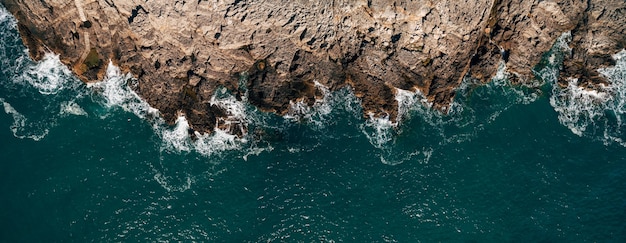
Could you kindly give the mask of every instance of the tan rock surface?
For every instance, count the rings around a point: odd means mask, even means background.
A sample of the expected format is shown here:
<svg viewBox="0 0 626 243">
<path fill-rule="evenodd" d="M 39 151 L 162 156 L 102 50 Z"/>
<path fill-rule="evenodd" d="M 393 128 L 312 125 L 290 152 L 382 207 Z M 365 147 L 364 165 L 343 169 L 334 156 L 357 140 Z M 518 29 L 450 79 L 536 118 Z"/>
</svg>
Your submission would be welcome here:
<svg viewBox="0 0 626 243">
<path fill-rule="evenodd" d="M 102 80 L 108 59 L 134 75 L 138 81 L 135 90 L 150 104 L 160 110 L 167 122 L 173 122 L 178 112 L 185 113 L 193 129 L 211 132 L 218 117 L 227 115 L 225 111 L 208 103 L 215 89 L 221 85 L 237 93 L 240 72 L 248 72 L 249 101 L 263 110 L 285 114 L 291 101 L 298 100 L 313 103 L 316 97 L 315 80 L 333 89 L 351 85 L 357 96 L 361 98 L 365 113 L 396 118 L 397 104 L 394 98 L 395 88 L 421 91 L 437 108 L 445 111 L 462 79 L 468 74 L 486 82 L 494 74 L 501 59 L 505 60 L 509 70 L 518 74 L 521 82 L 532 79 L 532 69 L 561 33 L 572 30 L 573 37 L 573 55 L 566 61 L 565 76 L 586 78 L 597 83 L 603 80 L 593 72 L 599 67 L 611 64 L 610 56 L 625 47 L 626 3 L 622 0 L 583 1 L 579 0 L 530 1 L 516 0 L 437 1 L 419 0 L 344 0 L 328 1 L 230 0 L 204 1 L 75 0 L 71 1 L 49 0 L 0 0 L 18 18 L 20 31 L 33 59 L 40 59 L 43 53 L 50 51 L 60 54 L 62 60 L 85 82 Z"/>
</svg>

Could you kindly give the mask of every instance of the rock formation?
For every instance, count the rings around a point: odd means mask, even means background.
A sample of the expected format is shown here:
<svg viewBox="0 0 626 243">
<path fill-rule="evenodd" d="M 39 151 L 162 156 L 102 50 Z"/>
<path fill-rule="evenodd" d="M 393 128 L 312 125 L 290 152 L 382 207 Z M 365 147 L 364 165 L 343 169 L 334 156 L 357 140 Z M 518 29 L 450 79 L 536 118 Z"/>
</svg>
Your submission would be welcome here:
<svg viewBox="0 0 626 243">
<path fill-rule="evenodd" d="M 17 17 L 19 30 L 33 58 L 39 60 L 44 52 L 54 52 L 85 82 L 101 80 L 109 60 L 135 76 L 138 82 L 132 88 L 151 105 L 160 110 L 166 121 L 173 122 L 179 112 L 183 112 L 194 129 L 210 133 L 221 117 L 228 116 L 227 111 L 209 102 L 216 88 L 223 86 L 235 93 L 243 90 L 238 81 L 242 73 L 248 74 L 248 100 L 261 109 L 284 114 L 288 110 L 290 101 L 303 101 L 311 105 L 319 95 L 314 80 L 334 90 L 350 84 L 361 101 L 365 113 L 397 119 L 397 105 L 394 95 L 396 89 L 420 90 L 436 108 L 445 112 L 461 80 L 468 75 L 486 82 L 494 75 L 501 60 L 506 62 L 508 70 L 516 74 L 518 83 L 533 79 L 532 69 L 562 32 L 573 31 L 572 55 L 567 58 L 561 77 L 565 79 L 572 77 L 584 80 L 583 84 L 590 85 L 606 81 L 594 70 L 612 64 L 611 55 L 623 49 L 626 43 L 626 2 L 622 0 L 440 0 L 342 0 L 322 1 L 238 0 L 192 1 L 98 0 L 0 0 Z"/>
</svg>

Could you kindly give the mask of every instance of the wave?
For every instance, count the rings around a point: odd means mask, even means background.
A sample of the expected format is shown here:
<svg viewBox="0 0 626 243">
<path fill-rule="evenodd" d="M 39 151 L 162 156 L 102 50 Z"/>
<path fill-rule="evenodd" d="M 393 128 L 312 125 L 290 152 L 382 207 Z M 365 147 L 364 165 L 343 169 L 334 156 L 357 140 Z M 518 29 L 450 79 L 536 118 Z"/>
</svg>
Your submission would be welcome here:
<svg viewBox="0 0 626 243">
<path fill-rule="evenodd" d="M 471 140 L 488 125 L 494 122 L 504 112 L 517 105 L 525 105 L 535 102 L 541 95 L 541 89 L 546 82 L 539 80 L 525 81 L 523 85 L 511 84 L 512 73 L 507 70 L 506 64 L 502 61 L 499 66 L 496 73 L 489 83 L 485 84 L 468 76 L 464 78 L 461 84 L 457 89 L 455 99 L 450 105 L 445 113 L 433 109 L 431 104 L 421 92 L 396 89 L 396 100 L 398 104 L 398 119 L 394 122 L 390 121 L 388 117 L 375 117 L 371 115 L 360 128 L 372 146 L 378 149 L 382 163 L 394 165 L 407 161 L 419 161 L 425 164 L 429 161 L 433 152 L 449 144 L 466 142 Z"/>
<path fill-rule="evenodd" d="M 164 128 L 160 124 L 155 126 L 155 129 L 160 132 L 162 143 L 161 150 L 163 151 L 179 153 L 187 153 L 193 151 L 207 157 L 211 156 L 223 151 L 243 149 L 242 145 L 247 142 L 247 138 L 241 138 L 228 132 L 228 131 L 217 128 L 210 134 L 202 134 L 195 132 L 195 139 L 192 139 L 189 133 L 190 126 L 184 116 L 179 116 L 173 128 Z"/>
<path fill-rule="evenodd" d="M 25 60 L 28 60 L 28 56 L 27 51 L 24 47 L 18 32 L 17 31 L 17 22 L 13 16 L 0 4 L 0 58 L 0 64 L 3 66 L 0 69 L 0 74 L 1 74 L 7 77 L 11 77 L 15 75 L 20 75 L 21 71 L 23 68 L 23 64 L 26 64 Z"/>
<path fill-rule="evenodd" d="M 181 152 L 187 152 L 194 151 L 204 155 L 209 156 L 220 151 L 238 149 L 240 144 L 247 142 L 246 138 L 240 138 L 229 133 L 229 129 L 223 128 L 216 128 L 212 134 L 201 134 L 195 131 L 197 139 L 193 140 L 189 133 L 190 127 L 184 114 L 180 114 L 173 127 L 166 125 L 164 120 L 159 115 L 159 111 L 152 107 L 130 88 L 128 84 L 134 78 L 129 74 L 122 74 L 119 68 L 109 62 L 107 69 L 106 77 L 102 82 L 92 83 L 87 86 L 93 91 L 95 96 L 100 97 L 99 101 L 104 106 L 111 109 L 120 108 L 125 111 L 135 114 L 138 117 L 148 120 L 157 134 L 162 138 L 162 149 L 170 151 Z M 213 105 L 217 105 L 231 115 L 225 118 L 220 118 L 220 123 L 226 127 L 238 123 L 246 123 L 248 120 L 246 105 L 242 102 L 237 100 L 224 89 L 218 89 L 209 102 Z"/>
<path fill-rule="evenodd" d="M 269 142 L 260 142 L 261 138 L 246 132 L 259 128 L 285 129 L 246 103 L 247 95 L 239 101 L 224 88 L 218 89 L 208 103 L 220 107 L 228 113 L 228 117 L 218 119 L 218 127 L 210 134 L 190 134 L 189 124 L 182 113 L 172 127 L 168 125 L 159 117 L 159 112 L 138 96 L 131 87 L 136 80 L 129 74 L 123 74 L 118 67 L 109 62 L 104 81 L 84 85 L 73 76 L 68 68 L 62 65 L 57 55 L 48 54 L 38 63 L 31 62 L 23 50 L 15 52 L 14 47 L 10 47 L 17 58 L 2 58 L 4 64 L 5 60 L 19 60 L 8 64 L 9 69 L 3 69 L 3 75 L 10 69 L 17 70 L 11 85 L 27 85 L 45 100 L 42 115 L 49 118 L 38 119 L 36 115 L 19 113 L 10 103 L 14 97 L 8 96 L 2 100 L 6 113 L 12 115 L 15 122 L 12 128 L 16 137 L 43 138 L 59 117 L 76 116 L 89 116 L 92 110 L 85 110 L 83 96 L 93 99 L 108 111 L 100 114 L 103 119 L 111 114 L 111 109 L 121 109 L 147 121 L 160 139 L 159 148 L 163 153 L 183 155 L 196 153 L 208 158 L 219 155 L 225 151 L 240 151 L 245 161 L 250 156 L 274 149 Z M 536 80 L 526 85 L 512 87 L 506 65 L 502 62 L 491 82 L 485 85 L 466 77 L 458 89 L 455 100 L 450 106 L 446 115 L 432 109 L 432 104 L 418 91 L 395 89 L 398 105 L 398 119 L 394 123 L 387 117 L 375 117 L 371 114 L 365 121 L 359 120 L 358 128 L 380 156 L 382 164 L 398 164 L 409 160 L 429 161 L 434 151 L 449 143 L 460 143 L 470 140 L 489 123 L 495 121 L 500 114 L 514 105 L 532 103 L 540 97 L 540 87 L 556 82 L 564 54 L 569 51 L 567 44 L 572 35 L 566 32 L 557 41 L 545 59 L 544 67 L 535 70 Z M 622 124 L 626 102 L 624 54 L 615 57 L 618 62 L 617 67 L 601 70 L 602 74 L 608 77 L 611 84 L 595 92 L 580 88 L 574 79 L 564 90 L 553 85 L 550 102 L 559 115 L 559 120 L 577 135 L 584 135 L 600 124 L 604 138 L 622 143 L 623 131 Z M 326 136 L 333 136 L 323 130 L 338 122 L 340 116 L 362 117 L 360 101 L 350 88 L 333 91 L 316 81 L 315 86 L 321 95 L 311 106 L 301 101 L 292 102 L 287 113 L 283 118 L 286 127 L 304 124 Z M 2 27 L 14 26 L 13 19 L 4 9 L 0 7 L 0 23 Z M 11 43 L 20 39 L 14 31 L 0 38 L 1 43 Z M 29 125 L 29 121 L 39 121 L 46 125 Z M 30 127 L 39 127 L 32 134 L 25 131 Z M 296 147 L 288 147 L 289 152 L 302 150 Z M 231 133 L 239 128 L 241 137 Z M 7 47 L 3 47 L 3 55 L 7 55 Z M 164 172 L 159 172 L 163 178 L 168 178 Z M 247 81 L 243 77 L 240 82 Z"/>
<path fill-rule="evenodd" d="M 71 73 L 60 61 L 58 55 L 46 54 L 40 62 L 32 62 L 26 54 L 20 51 L 23 47 L 5 47 L 2 53 L 4 60 L 9 59 L 13 61 L 9 65 L 10 72 L 3 72 L 0 78 L 3 91 L 0 93 L 6 114 L 12 115 L 14 122 L 10 129 L 17 138 L 24 139 L 42 140 L 58 123 L 59 119 L 68 115 L 86 115 L 86 113 L 76 102 L 85 96 L 80 92 L 81 84 L 78 80 L 72 77 Z M 9 103 L 18 104 L 16 108 Z"/>
<path fill-rule="evenodd" d="M 253 113 L 257 111 L 238 99 L 224 88 L 217 89 L 208 103 L 218 106 L 230 115 L 223 118 L 218 118 L 218 125 L 211 134 L 202 134 L 196 131 L 192 131 L 185 115 L 181 112 L 173 126 L 168 125 L 160 116 L 158 110 L 152 107 L 131 89 L 130 85 L 137 81 L 129 74 L 123 74 L 118 67 L 109 62 L 107 69 L 106 77 L 103 81 L 87 85 L 96 101 L 109 110 L 104 113 L 103 119 L 110 115 L 112 110 L 119 109 L 131 113 L 148 122 L 160 142 L 157 146 L 160 154 L 158 163 L 152 165 L 155 174 L 154 179 L 165 189 L 169 191 L 185 191 L 191 188 L 194 183 L 204 180 L 192 171 L 184 171 L 186 158 L 191 157 L 195 159 L 205 159 L 214 164 L 219 164 L 219 159 L 225 152 L 230 151 L 237 153 L 243 153 L 242 158 L 246 161 L 250 155 L 257 155 L 264 151 L 270 151 L 272 147 L 263 147 L 257 142 L 250 142 L 252 136 L 245 131 L 250 123 L 260 122 Z M 241 137 L 231 133 L 234 127 L 241 129 Z"/>
<path fill-rule="evenodd" d="M 66 101 L 68 102 L 64 102 L 61 104 L 60 113 L 58 114 L 65 115 L 84 116 L 88 116 L 88 113 L 79 105 L 73 101 Z"/>
<path fill-rule="evenodd" d="M 626 146 L 625 138 L 626 128 L 623 121 L 626 117 L 626 50 L 621 51 L 613 56 L 617 64 L 613 67 L 600 69 L 598 70 L 608 81 L 607 85 L 601 84 L 594 89 L 587 88 L 579 86 L 579 79 L 569 78 L 565 87 L 561 87 L 558 83 L 558 77 L 564 57 L 572 52 L 568 44 L 571 40 L 571 34 L 567 31 L 556 42 L 546 58 L 545 67 L 535 73 L 537 77 L 550 83 L 552 87 L 549 102 L 558 115 L 559 122 L 570 130 L 574 135 L 587 137 L 604 142 L 607 145 L 614 142 Z"/>
<path fill-rule="evenodd" d="M 380 149 L 384 148 L 396 137 L 395 128 L 397 127 L 397 123 L 390 120 L 389 117 L 375 117 L 371 112 L 369 115 L 369 119 L 367 119 L 362 127 L 362 131 L 366 136 L 370 143 L 375 147 Z"/>
<path fill-rule="evenodd" d="M 398 118 L 398 124 L 402 119 L 406 119 L 410 114 L 410 112 L 420 108 L 431 109 L 433 104 L 427 100 L 427 99 L 420 91 L 416 91 L 412 92 L 407 90 L 399 89 L 396 88 L 395 91 L 396 94 L 395 99 L 398 104 L 398 112 L 397 110 Z"/>
<path fill-rule="evenodd" d="M 428 163 L 434 150 L 432 144 L 417 137 L 421 136 L 410 132 L 406 136 L 403 132 L 405 128 L 403 122 L 412 121 L 416 118 L 422 122 L 417 126 L 430 131 L 421 134 L 437 135 L 442 133 L 441 129 L 442 121 L 436 121 L 435 117 L 440 118 L 444 116 L 439 112 L 432 109 L 432 103 L 429 103 L 423 94 L 419 91 L 410 91 L 399 89 L 395 89 L 396 94 L 395 99 L 398 103 L 397 120 L 392 122 L 388 116 L 382 117 L 377 117 L 372 114 L 368 114 L 368 118 L 361 126 L 361 131 L 373 147 L 377 149 L 377 155 L 379 156 L 381 163 L 389 165 L 397 165 L 409 161 L 416 161 L 420 163 Z"/>
<path fill-rule="evenodd" d="M 347 87 L 336 91 L 330 91 L 328 87 L 325 86 L 317 81 L 314 81 L 315 88 L 322 94 L 321 98 L 315 100 L 314 104 L 311 107 L 302 101 L 290 101 L 290 105 L 287 114 L 282 117 L 290 122 L 305 123 L 310 125 L 318 130 L 321 130 L 325 128 L 335 120 L 333 117 L 343 113 L 348 115 L 359 116 L 361 108 L 360 107 L 360 102 L 356 97 L 351 89 Z"/>
<path fill-rule="evenodd" d="M 245 138 L 240 138 L 227 132 L 228 129 L 216 128 L 212 134 L 201 134 L 195 131 L 197 139 L 193 140 L 189 133 L 190 127 L 184 114 L 180 114 L 173 127 L 167 125 L 163 119 L 159 117 L 159 111 L 152 107 L 130 88 L 128 84 L 133 77 L 129 74 L 122 74 L 119 68 L 109 62 L 107 69 L 106 78 L 101 82 L 88 84 L 88 86 L 93 92 L 95 96 L 100 97 L 99 101 L 105 107 L 111 109 L 120 108 L 150 122 L 155 132 L 161 137 L 162 142 L 161 149 L 179 153 L 195 151 L 206 156 L 209 156 L 221 151 L 239 149 L 239 144 L 247 142 Z M 237 101 L 232 95 L 226 94 L 225 89 L 219 89 L 210 101 L 211 104 L 216 105 L 223 109 L 230 115 L 226 118 L 221 118 L 220 122 L 226 126 L 240 122 L 246 122 L 247 116 L 245 105 L 241 101 Z"/>
<path fill-rule="evenodd" d="M 574 133 L 579 136 L 585 136 L 603 141 L 607 145 L 613 142 L 626 146 L 625 138 L 626 132 L 626 127 L 623 120 L 626 119 L 626 49 L 612 56 L 616 63 L 614 67 L 600 69 L 598 70 L 608 81 L 607 85 L 600 84 L 596 89 L 590 89 L 582 87 L 578 85 L 578 80 L 574 78 L 568 79 L 567 87 L 561 87 L 555 83 L 552 91 L 553 95 L 550 98 L 550 103 L 558 114 L 559 121 Z"/>
<path fill-rule="evenodd" d="M 129 80 L 132 78 L 132 74 L 123 74 L 118 67 L 111 62 L 109 62 L 106 72 L 106 75 L 103 81 L 87 84 L 87 86 L 94 94 L 94 96 L 99 97 L 99 103 L 108 108 L 120 108 L 127 112 L 132 113 L 139 117 L 144 119 L 158 116 L 158 110 L 152 107 L 138 96 L 128 85 Z"/>
<path fill-rule="evenodd" d="M 535 77 L 539 80 L 545 83 L 551 84 L 555 84 L 558 79 L 560 72 L 561 67 L 563 62 L 566 55 L 571 55 L 572 48 L 568 45 L 571 42 L 572 38 L 571 32 L 568 31 L 563 33 L 555 42 L 549 51 L 543 56 L 542 60 L 533 70 Z"/>
<path fill-rule="evenodd" d="M 73 88 L 78 82 L 72 75 L 71 71 L 66 66 L 61 63 L 58 55 L 48 53 L 43 56 L 45 57 L 35 65 L 31 66 L 24 71 L 23 74 L 19 80 L 28 82 L 33 87 L 37 89 L 41 94 L 48 95 L 56 94 L 67 88 Z"/>
<path fill-rule="evenodd" d="M 216 90 L 209 103 L 222 109 L 228 115 L 225 117 L 217 117 L 217 127 L 215 128 L 215 132 L 220 132 L 241 134 L 245 136 L 247 133 L 247 129 L 250 122 L 250 115 L 246 104 L 241 100 L 237 100 L 226 88 L 222 87 Z"/>
</svg>

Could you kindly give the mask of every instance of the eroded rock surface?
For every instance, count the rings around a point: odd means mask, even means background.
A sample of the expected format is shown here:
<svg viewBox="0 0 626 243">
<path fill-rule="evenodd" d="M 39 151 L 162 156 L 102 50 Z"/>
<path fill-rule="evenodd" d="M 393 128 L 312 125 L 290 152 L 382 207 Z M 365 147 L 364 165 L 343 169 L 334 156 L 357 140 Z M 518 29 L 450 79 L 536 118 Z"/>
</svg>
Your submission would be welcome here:
<svg viewBox="0 0 626 243">
<path fill-rule="evenodd" d="M 567 58 L 562 77 L 574 77 L 598 84 L 604 79 L 594 70 L 612 64 L 610 56 L 624 48 L 626 37 L 626 3 L 622 0 L 552 0 L 477 0 L 467 1 L 389 0 L 281 1 L 277 0 L 157 1 L 131 0 L 40 0 L 0 0 L 17 17 L 19 30 L 34 59 L 40 59 L 44 53 L 50 51 L 60 54 L 62 60 L 85 82 L 101 80 L 109 60 L 137 77 L 136 92 L 155 108 L 159 109 L 168 122 L 173 122 L 179 112 L 183 112 L 194 129 L 209 132 L 218 124 L 219 117 L 228 116 L 227 111 L 209 103 L 214 91 L 222 85 L 235 93 L 243 90 L 238 81 L 242 71 L 250 77 L 247 86 L 250 102 L 263 110 L 285 114 L 292 100 L 312 104 L 321 93 L 315 88 L 314 80 L 334 90 L 350 84 L 361 99 L 365 114 L 397 118 L 396 89 L 419 90 L 434 104 L 434 108 L 444 111 L 453 98 L 455 89 L 466 74 L 486 82 L 494 75 L 501 60 L 505 61 L 509 71 L 516 73 L 520 83 L 532 79 L 532 68 L 563 32 L 572 31 L 572 56 Z"/>
</svg>

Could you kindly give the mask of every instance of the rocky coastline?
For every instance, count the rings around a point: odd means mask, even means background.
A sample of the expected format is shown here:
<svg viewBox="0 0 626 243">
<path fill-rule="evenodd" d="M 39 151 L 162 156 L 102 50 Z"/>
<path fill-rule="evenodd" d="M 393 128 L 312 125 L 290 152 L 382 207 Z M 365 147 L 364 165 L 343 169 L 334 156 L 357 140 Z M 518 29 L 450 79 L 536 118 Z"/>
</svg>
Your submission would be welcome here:
<svg viewBox="0 0 626 243">
<path fill-rule="evenodd" d="M 254 1 L 242 0 L 195 1 L 83 0 L 64 1 L 52 0 L 0 0 L 18 20 L 18 28 L 32 58 L 39 61 L 46 52 L 54 52 L 84 82 L 102 81 L 109 61 L 135 76 L 138 84 L 132 88 L 152 106 L 159 110 L 166 121 L 172 124 L 180 113 L 184 114 L 193 130 L 210 133 L 217 126 L 238 123 L 220 123 L 221 118 L 229 116 L 228 112 L 210 102 L 216 88 L 225 87 L 239 97 L 244 89 L 248 91 L 248 101 L 264 111 L 286 114 L 292 101 L 300 101 L 311 105 L 321 95 L 314 82 L 335 90 L 349 85 L 361 100 L 365 116 L 397 118 L 398 105 L 394 95 L 397 89 L 422 92 L 435 109 L 445 112 L 463 78 L 469 76 L 486 83 L 495 74 L 500 63 L 504 62 L 517 83 L 533 82 L 533 69 L 562 33 L 571 32 L 571 54 L 566 57 L 560 75 L 561 83 L 574 78 L 585 88 L 593 89 L 608 81 L 596 69 L 614 65 L 613 55 L 626 47 L 626 2 L 622 0 L 555 0 L 551 1 L 493 0 L 460 1 L 390 0 L 281 1 L 277 0 Z M 240 75 L 248 76 L 248 84 L 240 84 Z M 232 131 L 241 131 L 235 127 L 223 127 Z"/>
</svg>

